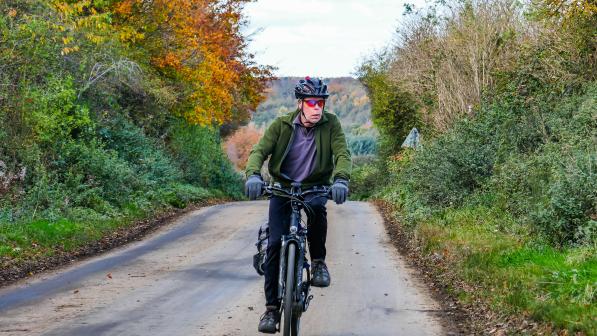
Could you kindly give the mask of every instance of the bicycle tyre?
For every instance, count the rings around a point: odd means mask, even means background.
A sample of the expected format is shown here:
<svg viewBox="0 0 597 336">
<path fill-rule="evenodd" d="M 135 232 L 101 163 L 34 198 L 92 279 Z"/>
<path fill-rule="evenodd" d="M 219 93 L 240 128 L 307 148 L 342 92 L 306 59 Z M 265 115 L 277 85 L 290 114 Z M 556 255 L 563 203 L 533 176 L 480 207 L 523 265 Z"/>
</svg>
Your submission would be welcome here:
<svg viewBox="0 0 597 336">
<path fill-rule="evenodd" d="M 298 336 L 299 334 L 300 321 L 300 317 L 299 317 L 295 315 L 292 317 L 291 326 L 291 335 L 294 336 Z"/>
<path fill-rule="evenodd" d="M 289 244 L 287 250 L 286 279 L 284 293 L 283 320 L 283 336 L 291 336 L 292 323 L 293 311 L 293 297 L 295 284 L 296 248 L 295 244 Z"/>
</svg>

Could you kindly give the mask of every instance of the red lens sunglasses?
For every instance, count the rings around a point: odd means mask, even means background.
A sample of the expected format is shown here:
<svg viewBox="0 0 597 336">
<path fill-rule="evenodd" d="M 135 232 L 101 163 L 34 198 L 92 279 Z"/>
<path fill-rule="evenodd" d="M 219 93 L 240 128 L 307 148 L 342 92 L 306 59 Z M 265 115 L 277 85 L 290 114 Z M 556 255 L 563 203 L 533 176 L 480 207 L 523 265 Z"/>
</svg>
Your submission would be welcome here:
<svg viewBox="0 0 597 336">
<path fill-rule="evenodd" d="M 325 100 L 320 100 L 311 99 L 303 101 L 310 107 L 315 107 L 315 105 L 317 105 L 321 108 L 323 108 L 325 104 Z"/>
</svg>

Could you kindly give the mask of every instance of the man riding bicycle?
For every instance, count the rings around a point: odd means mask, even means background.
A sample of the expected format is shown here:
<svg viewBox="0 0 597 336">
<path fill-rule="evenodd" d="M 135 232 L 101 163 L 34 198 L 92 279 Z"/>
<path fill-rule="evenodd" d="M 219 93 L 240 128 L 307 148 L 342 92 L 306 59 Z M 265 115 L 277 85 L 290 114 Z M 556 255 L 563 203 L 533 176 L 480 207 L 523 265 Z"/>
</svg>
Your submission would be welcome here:
<svg viewBox="0 0 597 336">
<path fill-rule="evenodd" d="M 298 102 L 297 111 L 279 117 L 268 127 L 259 143 L 253 147 L 248 160 L 246 171 L 247 180 L 245 187 L 247 196 L 252 200 L 262 195 L 263 181 L 260 172 L 264 161 L 271 155 L 268 166 L 269 173 L 274 181 L 285 187 L 290 187 L 292 182 L 300 182 L 303 189 L 331 184 L 332 199 L 339 205 L 346 200 L 351 169 L 351 158 L 346 143 L 345 136 L 338 119 L 335 115 L 324 111 L 326 100 L 329 95 L 326 84 L 319 78 L 306 77 L 297 83 L 294 90 Z M 287 198 L 272 195 L 269 205 L 269 234 L 265 270 L 265 285 L 266 311 L 260 321 L 258 331 L 266 333 L 275 333 L 279 318 L 279 302 L 277 295 L 279 256 L 282 235 L 288 234 L 290 214 L 292 210 Z M 330 276 L 325 262 L 326 252 L 325 246 L 327 229 L 326 197 L 318 196 L 305 199 L 312 210 L 311 215 L 308 219 L 308 233 L 309 251 L 313 267 L 313 274 L 311 285 L 318 287 L 326 287 L 330 285 Z"/>
</svg>

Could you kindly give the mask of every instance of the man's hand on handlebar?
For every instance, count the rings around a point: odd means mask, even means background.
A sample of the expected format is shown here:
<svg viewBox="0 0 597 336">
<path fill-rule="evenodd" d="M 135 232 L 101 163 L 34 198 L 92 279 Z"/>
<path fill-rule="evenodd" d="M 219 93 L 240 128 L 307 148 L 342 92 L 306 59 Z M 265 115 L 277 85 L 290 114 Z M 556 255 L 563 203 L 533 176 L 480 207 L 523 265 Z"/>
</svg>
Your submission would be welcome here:
<svg viewBox="0 0 597 336">
<path fill-rule="evenodd" d="M 331 190 L 332 198 L 336 204 L 341 204 L 345 202 L 347 197 L 348 191 L 348 181 L 347 181 L 343 179 L 336 179 L 334 183 L 331 187 L 330 190 Z"/>
<path fill-rule="evenodd" d="M 245 184 L 245 192 L 246 196 L 251 200 L 254 200 L 261 196 L 263 192 L 264 182 L 260 175 L 254 174 L 256 175 L 253 175 L 249 176 Z"/>
</svg>

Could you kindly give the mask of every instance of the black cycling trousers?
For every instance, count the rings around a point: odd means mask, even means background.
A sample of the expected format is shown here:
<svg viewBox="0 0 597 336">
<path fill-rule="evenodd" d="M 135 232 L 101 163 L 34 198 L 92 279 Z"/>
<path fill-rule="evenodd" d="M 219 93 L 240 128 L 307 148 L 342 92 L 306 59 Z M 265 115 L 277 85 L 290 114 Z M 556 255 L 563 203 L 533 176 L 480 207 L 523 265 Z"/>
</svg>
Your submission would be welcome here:
<svg viewBox="0 0 597 336">
<path fill-rule="evenodd" d="M 265 283 L 264 287 L 266 300 L 266 306 L 279 306 L 280 303 L 277 297 L 278 286 L 279 264 L 280 258 L 279 253 L 281 246 L 281 237 L 289 233 L 290 217 L 292 210 L 289 198 L 274 196 L 271 197 L 269 207 L 269 234 L 265 267 Z M 306 199 L 313 211 L 313 215 L 308 217 L 308 235 L 309 251 L 311 260 L 320 259 L 325 259 L 326 253 L 325 245 L 327 232 L 327 214 L 326 207 L 327 197 L 317 196 Z"/>
</svg>

